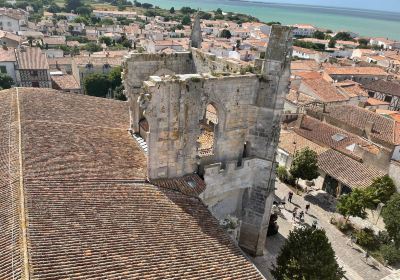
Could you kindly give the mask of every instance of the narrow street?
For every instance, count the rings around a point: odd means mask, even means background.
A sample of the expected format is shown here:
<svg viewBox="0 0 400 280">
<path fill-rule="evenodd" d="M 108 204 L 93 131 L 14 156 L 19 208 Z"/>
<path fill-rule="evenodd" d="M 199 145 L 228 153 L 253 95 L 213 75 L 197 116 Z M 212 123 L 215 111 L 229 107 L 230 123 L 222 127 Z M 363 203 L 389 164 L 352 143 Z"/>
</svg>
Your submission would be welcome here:
<svg viewBox="0 0 400 280">
<path fill-rule="evenodd" d="M 324 228 L 338 259 L 338 263 L 343 267 L 346 272 L 346 278 L 350 280 L 379 280 L 392 273 L 389 269 L 381 265 L 376 264 L 374 260 L 370 259 L 367 264 L 363 257 L 365 253 L 358 248 L 347 245 L 348 238 L 335 227 L 334 225 L 330 224 L 330 218 L 333 213 L 321 208 L 322 204 L 318 206 L 319 199 L 311 193 L 305 196 L 293 195 L 292 204 L 287 202 L 286 209 L 283 209 L 278 219 L 279 231 L 277 235 L 267 238 L 265 255 L 261 257 L 253 258 L 254 263 L 267 279 L 272 279 L 269 271 L 289 233 L 294 227 L 300 224 L 292 220 L 292 211 L 294 207 L 300 208 L 304 211 L 307 201 L 311 203 L 310 211 L 305 216 L 305 223 L 311 225 L 315 219 L 319 227 Z M 281 199 L 285 198 L 290 190 L 285 184 L 277 181 L 276 186 L 276 196 Z"/>
</svg>

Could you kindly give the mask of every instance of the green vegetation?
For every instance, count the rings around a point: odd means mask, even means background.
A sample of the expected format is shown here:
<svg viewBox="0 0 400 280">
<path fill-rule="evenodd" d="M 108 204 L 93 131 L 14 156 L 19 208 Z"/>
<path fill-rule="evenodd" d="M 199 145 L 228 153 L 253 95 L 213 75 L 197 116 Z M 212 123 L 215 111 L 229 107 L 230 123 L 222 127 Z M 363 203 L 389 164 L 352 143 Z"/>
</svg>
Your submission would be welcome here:
<svg viewBox="0 0 400 280">
<path fill-rule="evenodd" d="M 313 37 L 314 38 L 323 40 L 324 38 L 325 40 L 325 33 L 317 30 L 317 31 L 314 32 Z"/>
<path fill-rule="evenodd" d="M 0 89 L 8 89 L 12 87 L 14 83 L 13 78 L 8 75 L 4 73 L 0 73 Z"/>
<path fill-rule="evenodd" d="M 336 46 L 336 42 L 337 42 L 335 38 L 333 38 L 335 37 L 331 38 L 328 44 L 328 47 L 331 48 L 335 48 Z"/>
<path fill-rule="evenodd" d="M 309 227 L 307 228 L 297 228 L 289 233 L 289 236 L 281 250 L 280 254 L 277 259 L 277 263 L 272 270 L 272 274 L 276 280 L 317 280 L 324 279 L 339 280 L 343 278 L 344 272 L 342 268 L 338 265 L 334 252 L 324 230 Z"/>
<path fill-rule="evenodd" d="M 365 192 L 359 189 L 355 189 L 349 194 L 343 195 L 338 199 L 337 210 L 338 212 L 346 218 L 346 223 L 350 217 L 350 216 L 359 217 L 363 219 L 366 218 L 367 214 L 365 210 L 366 208 L 366 199 Z"/>
<path fill-rule="evenodd" d="M 324 44 L 308 42 L 297 40 L 295 40 L 293 44 L 295 46 L 304 48 L 311 49 L 319 51 L 323 51 L 325 50 L 325 46 Z"/>
<path fill-rule="evenodd" d="M 333 38 L 337 41 L 339 40 L 344 41 L 354 41 L 350 34 L 347 32 L 340 32 L 336 34 Z"/>
<path fill-rule="evenodd" d="M 318 171 L 317 158 L 318 156 L 316 152 L 307 147 L 299 151 L 296 152 L 290 169 L 291 174 L 296 180 L 301 179 L 310 181 L 316 179 L 319 175 Z"/>
<path fill-rule="evenodd" d="M 376 178 L 373 182 L 365 191 L 368 198 L 368 201 L 367 201 L 369 208 L 375 209 L 378 204 L 381 203 L 387 203 L 390 199 L 392 195 L 396 192 L 396 188 L 394 183 L 392 179 L 387 175 L 384 176 L 379 178 Z"/>
<path fill-rule="evenodd" d="M 84 85 L 85 93 L 91 96 L 104 97 L 106 97 L 107 93 L 108 93 L 110 88 L 111 88 L 111 84 L 107 76 L 103 74 L 98 73 L 94 73 L 87 76 L 84 81 Z"/>
<path fill-rule="evenodd" d="M 400 194 L 396 192 L 391 198 L 383 209 L 382 214 L 383 219 L 385 223 L 387 231 L 389 235 L 394 241 L 395 244 L 397 248 L 400 248 Z"/>
<path fill-rule="evenodd" d="M 109 92 L 112 92 L 115 99 L 122 100 L 126 100 L 126 96 L 123 93 L 124 88 L 122 84 L 121 74 L 122 72 L 122 67 L 119 66 L 112 69 L 108 74 L 94 73 L 87 76 L 84 81 L 84 85 L 85 93 L 92 96 L 102 97 L 106 97 Z"/>
<path fill-rule="evenodd" d="M 221 32 L 220 37 L 230 39 L 232 36 L 230 31 L 226 29 L 223 29 Z"/>
<path fill-rule="evenodd" d="M 276 169 L 277 176 L 281 182 L 283 182 L 286 184 L 290 185 L 294 185 L 295 184 L 295 180 L 293 177 L 287 170 L 284 166 L 278 166 L 277 171 Z"/>
</svg>

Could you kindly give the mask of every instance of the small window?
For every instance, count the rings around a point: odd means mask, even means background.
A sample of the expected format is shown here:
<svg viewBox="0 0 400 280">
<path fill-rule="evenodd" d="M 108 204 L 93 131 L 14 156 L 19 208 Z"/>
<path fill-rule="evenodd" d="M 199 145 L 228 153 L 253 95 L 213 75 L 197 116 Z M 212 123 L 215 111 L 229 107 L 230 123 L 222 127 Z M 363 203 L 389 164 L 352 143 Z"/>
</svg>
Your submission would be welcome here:
<svg viewBox="0 0 400 280">
<path fill-rule="evenodd" d="M 39 82 L 35 81 L 32 81 L 32 87 L 40 87 Z"/>
<path fill-rule="evenodd" d="M 374 92 L 370 91 L 368 93 L 369 97 L 373 98 L 375 94 Z"/>
<path fill-rule="evenodd" d="M 31 70 L 31 75 L 37 77 L 38 75 L 38 71 L 34 70 L 32 72 Z"/>
<path fill-rule="evenodd" d="M 13 23 L 9 22 L 6 24 L 10 27 L 13 25 L 11 24 Z"/>
<path fill-rule="evenodd" d="M 385 96 L 385 97 L 384 101 L 390 103 L 392 100 L 392 96 Z"/>
<path fill-rule="evenodd" d="M 7 73 L 7 71 L 6 66 L 0 66 L 0 72 L 3 73 Z"/>
</svg>

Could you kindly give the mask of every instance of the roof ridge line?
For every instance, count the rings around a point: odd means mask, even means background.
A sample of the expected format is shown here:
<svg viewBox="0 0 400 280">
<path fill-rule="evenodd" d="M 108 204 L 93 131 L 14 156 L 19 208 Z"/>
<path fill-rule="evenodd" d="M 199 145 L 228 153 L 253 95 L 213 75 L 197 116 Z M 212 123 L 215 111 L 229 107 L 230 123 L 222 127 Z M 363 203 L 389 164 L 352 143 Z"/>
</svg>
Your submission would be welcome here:
<svg viewBox="0 0 400 280">
<path fill-rule="evenodd" d="M 23 260 L 23 268 L 25 279 L 29 280 L 30 278 L 29 260 L 27 234 L 27 218 L 25 204 L 26 204 L 25 199 L 24 185 L 23 176 L 23 168 L 22 145 L 22 137 L 21 116 L 18 86 L 16 89 L 17 114 L 18 130 L 18 150 L 19 158 L 19 182 L 20 180 L 19 187 L 20 198 L 21 224 L 21 232 L 22 240 L 21 245 Z"/>
</svg>

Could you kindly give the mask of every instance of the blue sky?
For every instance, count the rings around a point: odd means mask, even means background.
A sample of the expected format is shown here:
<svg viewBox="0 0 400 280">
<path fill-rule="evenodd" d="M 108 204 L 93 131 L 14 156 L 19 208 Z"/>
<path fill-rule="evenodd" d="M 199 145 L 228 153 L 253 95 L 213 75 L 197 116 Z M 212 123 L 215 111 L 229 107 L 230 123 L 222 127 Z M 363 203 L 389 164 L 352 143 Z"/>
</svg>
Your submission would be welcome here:
<svg viewBox="0 0 400 280">
<path fill-rule="evenodd" d="M 381 10 L 388 11 L 396 12 L 400 12 L 400 0 L 256 0 L 261 2 L 280 3 L 303 4 L 311 5 L 315 5 L 339 7 L 347 7 L 359 9 Z"/>
</svg>

